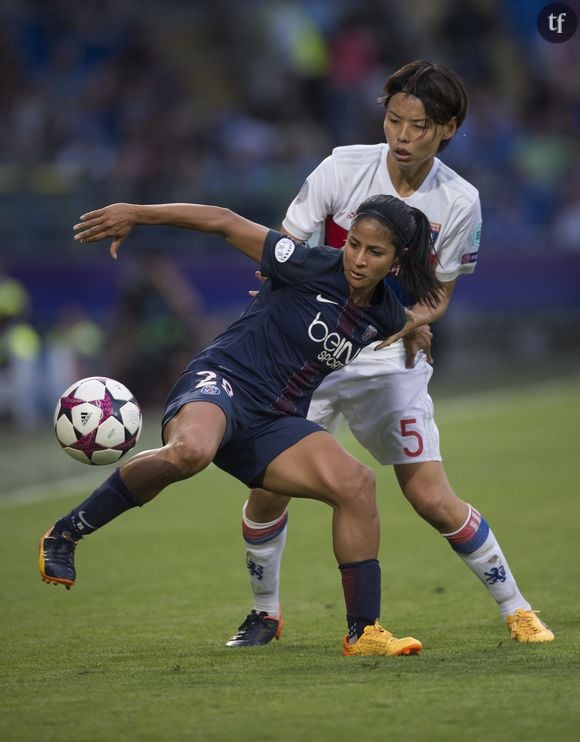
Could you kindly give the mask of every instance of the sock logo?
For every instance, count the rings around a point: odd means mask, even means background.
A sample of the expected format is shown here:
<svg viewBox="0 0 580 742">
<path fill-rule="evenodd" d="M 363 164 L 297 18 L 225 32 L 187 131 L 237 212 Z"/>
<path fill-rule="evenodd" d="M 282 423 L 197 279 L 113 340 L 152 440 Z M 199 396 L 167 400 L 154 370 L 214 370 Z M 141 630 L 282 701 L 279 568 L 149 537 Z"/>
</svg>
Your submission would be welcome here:
<svg viewBox="0 0 580 742">
<path fill-rule="evenodd" d="M 507 580 L 507 575 L 505 569 L 503 565 L 499 567 L 490 569 L 488 572 L 484 572 L 485 580 L 488 585 L 493 585 L 499 582 L 503 583 Z"/>
<path fill-rule="evenodd" d="M 264 576 L 264 569 L 263 565 L 257 565 L 253 560 L 247 559 L 246 563 L 250 576 L 251 577 L 255 577 L 261 581 Z"/>
<path fill-rule="evenodd" d="M 94 526 L 93 526 L 86 520 L 85 515 L 85 511 L 83 510 L 72 515 L 72 522 L 74 527 L 77 531 L 81 532 L 87 529 L 90 531 L 96 530 Z"/>
</svg>

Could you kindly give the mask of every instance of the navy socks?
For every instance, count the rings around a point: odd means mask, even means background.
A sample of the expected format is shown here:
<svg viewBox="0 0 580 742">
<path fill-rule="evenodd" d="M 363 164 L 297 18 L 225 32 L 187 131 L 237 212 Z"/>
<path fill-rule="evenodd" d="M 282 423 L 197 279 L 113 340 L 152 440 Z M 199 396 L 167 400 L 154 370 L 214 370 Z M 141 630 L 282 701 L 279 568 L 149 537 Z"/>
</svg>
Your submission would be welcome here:
<svg viewBox="0 0 580 742">
<path fill-rule="evenodd" d="M 75 541 L 91 533 L 120 515 L 127 510 L 139 505 L 121 480 L 120 470 L 116 469 L 114 473 L 106 480 L 85 500 L 68 514 L 56 522 L 54 529 L 59 533 L 68 532 Z"/>
<path fill-rule="evenodd" d="M 349 637 L 358 637 L 363 633 L 365 626 L 372 624 L 380 617 L 381 589 L 381 574 L 379 561 L 375 559 L 370 559 L 359 562 L 340 564 L 339 568 L 341 572 L 343 590 L 345 599 Z"/>
</svg>

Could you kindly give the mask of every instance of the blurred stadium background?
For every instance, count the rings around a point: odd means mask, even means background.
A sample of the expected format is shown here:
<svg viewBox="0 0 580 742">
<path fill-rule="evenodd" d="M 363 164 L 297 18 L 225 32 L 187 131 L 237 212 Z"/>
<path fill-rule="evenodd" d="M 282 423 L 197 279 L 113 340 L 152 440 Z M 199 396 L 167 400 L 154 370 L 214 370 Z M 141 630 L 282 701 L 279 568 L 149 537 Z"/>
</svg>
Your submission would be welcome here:
<svg viewBox="0 0 580 742">
<path fill-rule="evenodd" d="M 549 44 L 536 31 L 538 0 L 0 0 L 0 524 L 4 677 L 2 740 L 59 740 L 72 733 L 80 740 L 337 740 L 357 738 L 372 740 L 576 740 L 578 727 L 578 403 L 580 392 L 580 29 L 567 44 Z M 474 276 L 460 278 L 447 317 L 435 327 L 435 373 L 432 385 L 448 468 L 454 484 L 488 512 L 527 593 L 559 634 L 554 646 L 522 648 L 509 641 L 490 601 L 471 576 L 452 567 L 453 556 L 396 495 L 391 468 L 376 467 L 385 534 L 384 601 L 390 627 L 407 627 L 429 643 L 417 663 L 345 665 L 335 649 L 342 629 L 342 603 L 327 538 L 325 509 L 299 501 L 284 569 L 286 639 L 251 663 L 222 646 L 247 604 L 247 586 L 238 531 L 243 487 L 210 466 L 192 495 L 187 482 L 135 519 L 120 520 L 82 555 L 83 580 L 71 593 L 42 587 L 34 565 L 37 535 L 103 477 L 103 469 L 80 466 L 60 450 L 49 428 L 55 400 L 68 384 L 84 375 L 107 374 L 125 381 L 146 408 L 141 449 L 158 444 L 161 400 L 186 359 L 245 307 L 255 267 L 216 238 L 164 230 L 137 230 L 115 263 L 102 245 L 81 246 L 72 240 L 72 226 L 84 212 L 115 201 L 202 201 L 226 205 L 275 227 L 309 171 L 338 144 L 381 142 L 383 110 L 376 102 L 388 74 L 416 57 L 450 63 L 463 75 L 470 95 L 468 119 L 442 158 L 480 189 L 484 218 L 480 262 Z M 351 439 L 345 439 L 356 456 L 367 456 Z M 580 18 L 579 0 L 566 0 Z"/>
<path fill-rule="evenodd" d="M 227 205 L 260 222 L 276 227 L 307 173 L 336 145 L 382 141 L 382 109 L 376 101 L 387 75 L 403 63 L 421 57 L 452 64 L 464 77 L 470 98 L 467 120 L 443 158 L 480 189 L 484 218 L 480 263 L 474 276 L 460 280 L 448 315 L 435 330 L 436 388 L 462 389 L 578 374 L 580 355 L 580 74 L 580 32 L 566 44 L 549 44 L 536 31 L 536 16 L 545 3 L 526 0 L 278 0 L 271 1 L 94 0 L 0 0 L 1 103 L 0 140 L 0 433 L 46 429 L 56 397 L 70 382 L 84 375 L 107 374 L 124 380 L 146 407 L 159 405 L 185 359 L 241 311 L 254 282 L 253 265 L 214 238 L 162 230 L 138 231 L 115 264 L 101 246 L 81 247 L 72 240 L 72 226 L 83 212 L 116 201 L 196 201 Z M 578 0 L 567 0 L 579 15 Z"/>
</svg>

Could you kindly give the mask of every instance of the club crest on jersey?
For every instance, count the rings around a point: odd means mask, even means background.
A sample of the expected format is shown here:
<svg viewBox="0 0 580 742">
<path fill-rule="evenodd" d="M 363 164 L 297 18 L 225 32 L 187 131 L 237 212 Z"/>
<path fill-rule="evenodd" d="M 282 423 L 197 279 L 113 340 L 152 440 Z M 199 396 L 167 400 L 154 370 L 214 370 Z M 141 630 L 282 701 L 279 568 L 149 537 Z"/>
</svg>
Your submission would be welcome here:
<svg viewBox="0 0 580 742">
<path fill-rule="evenodd" d="M 274 253 L 276 260 L 280 263 L 284 263 L 290 258 L 293 253 L 295 249 L 295 245 L 293 241 L 288 238 L 281 238 L 276 244 L 274 249 Z"/>
<path fill-rule="evenodd" d="M 441 230 L 441 224 L 430 222 L 431 233 L 433 242 L 433 245 L 437 244 L 436 243 Z"/>
<path fill-rule="evenodd" d="M 377 336 L 378 332 L 378 331 L 374 326 L 370 325 L 369 325 L 364 332 L 362 336 L 362 337 L 363 342 L 365 342 L 372 339 Z"/>
<path fill-rule="evenodd" d="M 214 384 L 210 384 L 203 386 L 200 390 L 202 394 L 214 396 L 220 395 L 221 393 L 220 389 Z"/>
</svg>

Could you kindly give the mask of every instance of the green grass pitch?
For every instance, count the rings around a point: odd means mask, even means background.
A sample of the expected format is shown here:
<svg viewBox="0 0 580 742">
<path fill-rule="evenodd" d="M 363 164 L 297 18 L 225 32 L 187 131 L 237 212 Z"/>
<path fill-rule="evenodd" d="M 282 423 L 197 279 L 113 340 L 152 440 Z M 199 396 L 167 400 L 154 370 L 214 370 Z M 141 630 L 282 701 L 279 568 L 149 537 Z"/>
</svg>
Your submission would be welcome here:
<svg viewBox="0 0 580 742">
<path fill-rule="evenodd" d="M 291 505 L 288 543 L 283 568 L 282 603 L 287 624 L 280 642 L 253 650 L 226 649 L 224 643 L 251 607 L 238 525 L 245 489 L 213 466 L 193 481 L 169 489 L 147 507 L 128 513 L 78 546 L 78 582 L 71 591 L 42 584 L 36 568 L 37 542 L 41 532 L 87 493 L 80 489 L 64 498 L 46 485 L 43 499 L 18 501 L 0 497 L 1 685 L 0 740 L 9 741 L 201 740 L 205 742 L 287 740 L 426 740 L 431 741 L 576 740 L 580 738 L 580 466 L 580 384 L 571 382 L 441 402 L 437 407 L 446 467 L 456 491 L 483 511 L 500 540 L 523 592 L 557 633 L 553 645 L 519 645 L 511 641 L 491 598 L 441 538 L 415 515 L 399 493 L 390 469 L 376 467 L 382 523 L 383 624 L 395 633 L 416 635 L 425 645 L 418 657 L 355 659 L 340 656 L 345 614 L 338 571 L 331 553 L 329 508 L 314 502 L 296 501 Z M 370 458 L 345 434 L 348 449 L 368 462 Z M 51 456 L 62 456 L 48 436 L 45 445 Z"/>
</svg>

